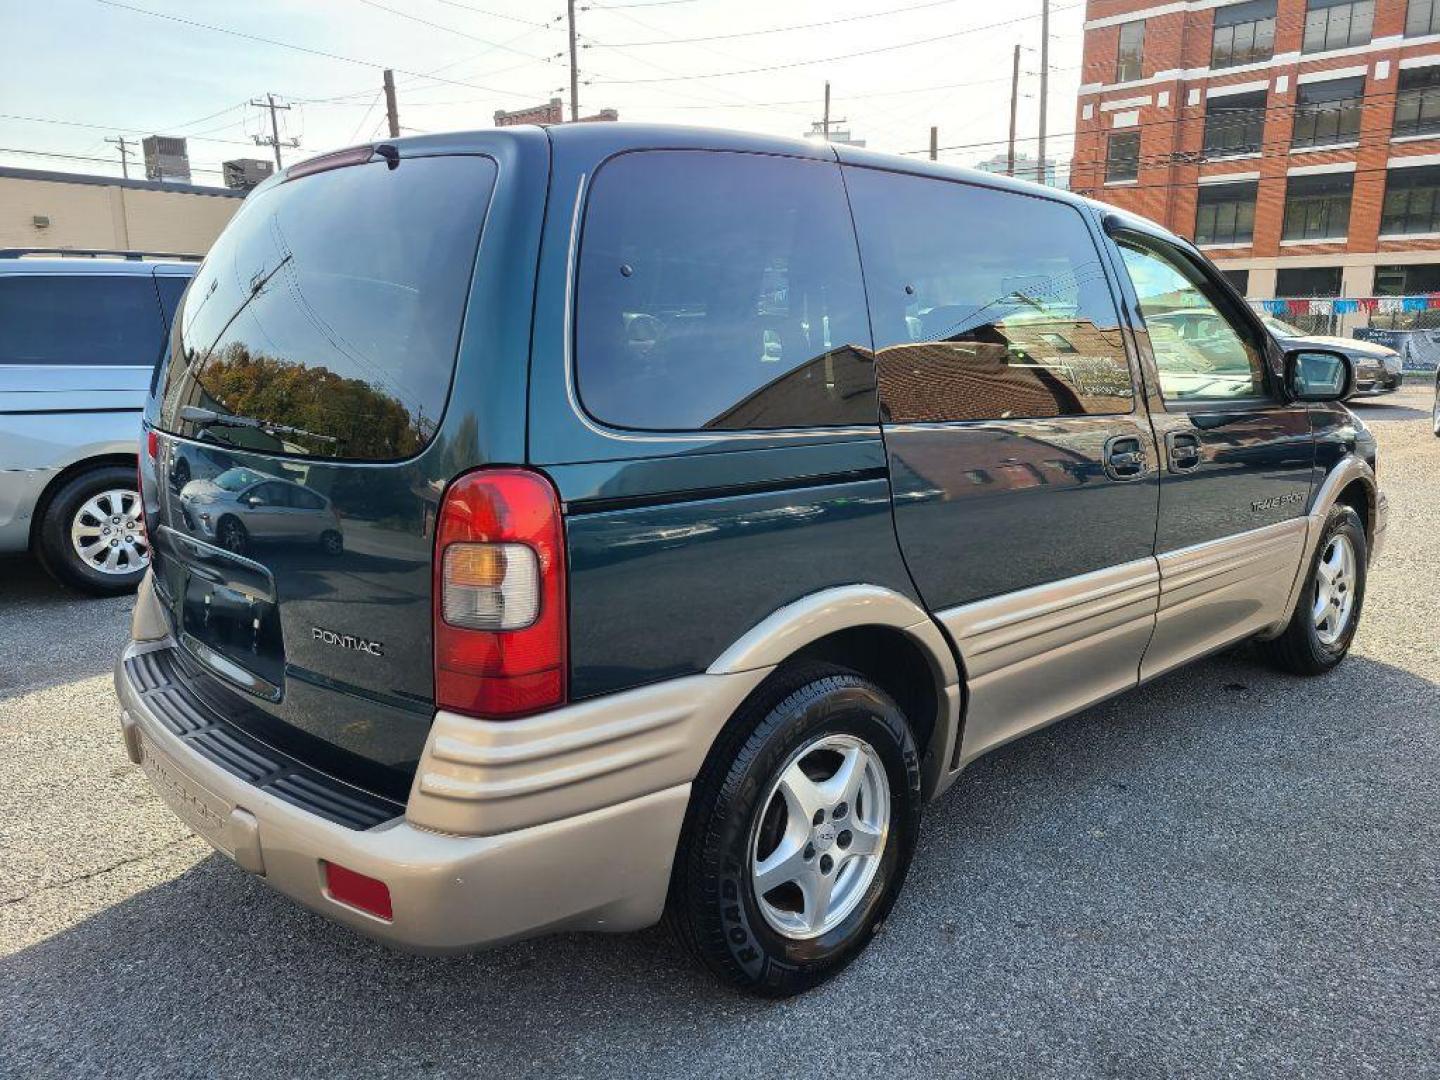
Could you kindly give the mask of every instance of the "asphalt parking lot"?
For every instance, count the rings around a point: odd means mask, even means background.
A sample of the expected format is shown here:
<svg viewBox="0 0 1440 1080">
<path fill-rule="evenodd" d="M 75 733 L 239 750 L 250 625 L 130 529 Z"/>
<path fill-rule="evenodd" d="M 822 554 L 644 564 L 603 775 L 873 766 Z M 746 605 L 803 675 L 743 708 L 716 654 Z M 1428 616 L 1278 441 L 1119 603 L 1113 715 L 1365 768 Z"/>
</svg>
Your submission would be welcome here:
<svg viewBox="0 0 1440 1080">
<path fill-rule="evenodd" d="M 7 1076 L 869 1076 L 914 1071 L 971 1076 L 1440 1076 L 1440 441 L 1429 432 L 1429 391 L 1420 387 L 1356 408 L 1381 440 L 1381 479 L 1391 498 L 1390 546 L 1372 574 L 1355 652 L 1337 673 L 1314 681 L 1276 675 L 1240 650 L 1170 676 L 1012 745 L 977 763 L 929 814 L 905 895 L 869 953 L 821 991 L 778 1005 L 736 997 L 690 966 L 664 933 L 548 938 L 466 958 L 422 958 L 392 953 L 298 908 L 217 855 L 173 818 L 122 752 L 109 671 L 126 631 L 130 599 L 98 601 L 63 593 L 26 560 L 0 561 L 0 1072 Z"/>
</svg>

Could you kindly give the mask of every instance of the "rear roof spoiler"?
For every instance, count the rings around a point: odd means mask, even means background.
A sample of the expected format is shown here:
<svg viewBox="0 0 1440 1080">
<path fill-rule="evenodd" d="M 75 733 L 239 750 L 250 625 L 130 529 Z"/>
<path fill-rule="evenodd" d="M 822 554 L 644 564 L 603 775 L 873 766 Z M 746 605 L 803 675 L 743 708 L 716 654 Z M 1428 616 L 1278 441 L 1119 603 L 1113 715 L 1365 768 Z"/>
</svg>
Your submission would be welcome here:
<svg viewBox="0 0 1440 1080">
<path fill-rule="evenodd" d="M 202 254 L 187 253 L 97 249 L 67 248 L 0 248 L 0 259 L 15 259 L 32 257 L 88 258 L 92 259 L 107 258 L 128 261 L 173 261 L 200 262 L 204 258 Z"/>
</svg>

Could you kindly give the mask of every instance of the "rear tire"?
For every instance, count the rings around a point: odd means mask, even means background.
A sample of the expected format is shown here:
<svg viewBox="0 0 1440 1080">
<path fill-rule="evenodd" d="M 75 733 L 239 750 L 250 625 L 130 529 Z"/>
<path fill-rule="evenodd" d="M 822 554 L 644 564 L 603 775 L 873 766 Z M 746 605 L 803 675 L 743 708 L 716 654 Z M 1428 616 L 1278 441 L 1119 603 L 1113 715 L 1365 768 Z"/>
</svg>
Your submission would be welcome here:
<svg viewBox="0 0 1440 1080">
<path fill-rule="evenodd" d="M 1339 504 L 1331 509 L 1289 625 L 1279 637 L 1261 645 L 1272 664 L 1293 674 L 1309 676 L 1322 674 L 1332 669 L 1347 655 L 1362 612 L 1368 565 L 1368 546 L 1362 520 L 1352 507 Z"/>
<path fill-rule="evenodd" d="M 145 532 L 135 469 L 117 465 L 104 465 L 86 470 L 68 479 L 50 498 L 40 518 L 34 540 L 34 553 L 48 573 L 63 585 L 97 596 L 118 595 L 135 590 L 149 565 L 149 547 Z"/>
<path fill-rule="evenodd" d="M 919 757 L 908 722 L 896 703 L 876 685 L 850 671 L 828 665 L 807 665 L 779 675 L 734 716 L 695 781 L 672 877 L 666 920 L 682 944 L 711 971 L 738 988 L 767 997 L 785 997 L 805 991 L 836 975 L 865 948 L 888 914 L 904 882 L 917 839 L 921 812 Z M 761 894 L 756 881 L 762 875 L 777 882 Z"/>
</svg>

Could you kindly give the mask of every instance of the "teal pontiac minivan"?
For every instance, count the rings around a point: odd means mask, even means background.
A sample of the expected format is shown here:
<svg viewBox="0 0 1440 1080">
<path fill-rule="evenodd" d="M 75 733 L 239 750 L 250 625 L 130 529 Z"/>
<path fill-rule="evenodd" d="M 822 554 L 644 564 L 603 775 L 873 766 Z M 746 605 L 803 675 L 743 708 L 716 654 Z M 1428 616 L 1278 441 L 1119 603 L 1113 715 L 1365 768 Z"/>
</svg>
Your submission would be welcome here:
<svg viewBox="0 0 1440 1080">
<path fill-rule="evenodd" d="M 1253 638 L 1286 670 L 1319 676 L 1344 658 L 1362 612 L 1367 569 L 1386 532 L 1373 437 L 1340 402 L 1355 384 L 1348 358 L 1322 349 L 1284 350 L 1195 248 L 1150 223 L 1061 192 L 909 158 L 746 134 L 610 123 L 430 136 L 354 148 L 291 167 L 255 190 L 215 245 L 185 295 L 145 414 L 140 473 L 151 561 L 116 675 L 126 748 L 180 818 L 242 868 L 326 917 L 398 946 L 443 952 L 565 930 L 629 931 L 668 918 L 682 944 L 726 981 L 774 997 L 816 986 L 859 954 L 897 902 L 927 804 L 982 753 L 1205 654 Z M 1211 310 L 1220 324 L 1199 345 L 1165 330 L 1165 312 Z"/>
</svg>

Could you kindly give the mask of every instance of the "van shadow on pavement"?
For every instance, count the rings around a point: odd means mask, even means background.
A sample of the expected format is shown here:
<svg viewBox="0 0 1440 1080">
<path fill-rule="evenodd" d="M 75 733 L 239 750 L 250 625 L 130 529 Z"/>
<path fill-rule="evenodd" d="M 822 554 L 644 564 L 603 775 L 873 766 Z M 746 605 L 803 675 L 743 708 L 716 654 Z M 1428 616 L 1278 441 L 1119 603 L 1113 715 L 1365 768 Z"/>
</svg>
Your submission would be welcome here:
<svg viewBox="0 0 1440 1080">
<path fill-rule="evenodd" d="M 394 953 L 304 911 L 216 855 L 0 962 L 0 1071 L 16 1075 L 636 1075 L 871 1075 L 909 1066 L 998 1075 L 1212 1075 L 1224 1071 L 1348 1070 L 1363 1060 L 1384 1075 L 1411 1074 L 1440 1050 L 1440 954 L 1434 920 L 1440 905 L 1440 744 L 1435 735 L 1436 684 L 1387 664 L 1356 655 L 1329 677 L 1308 681 L 1276 674 L 1240 652 L 1205 661 L 999 750 L 974 765 L 927 815 L 917 859 L 897 911 L 865 956 L 829 986 L 780 1005 L 735 996 L 692 967 L 663 932 L 546 938 L 472 956 L 422 957 Z"/>
</svg>

